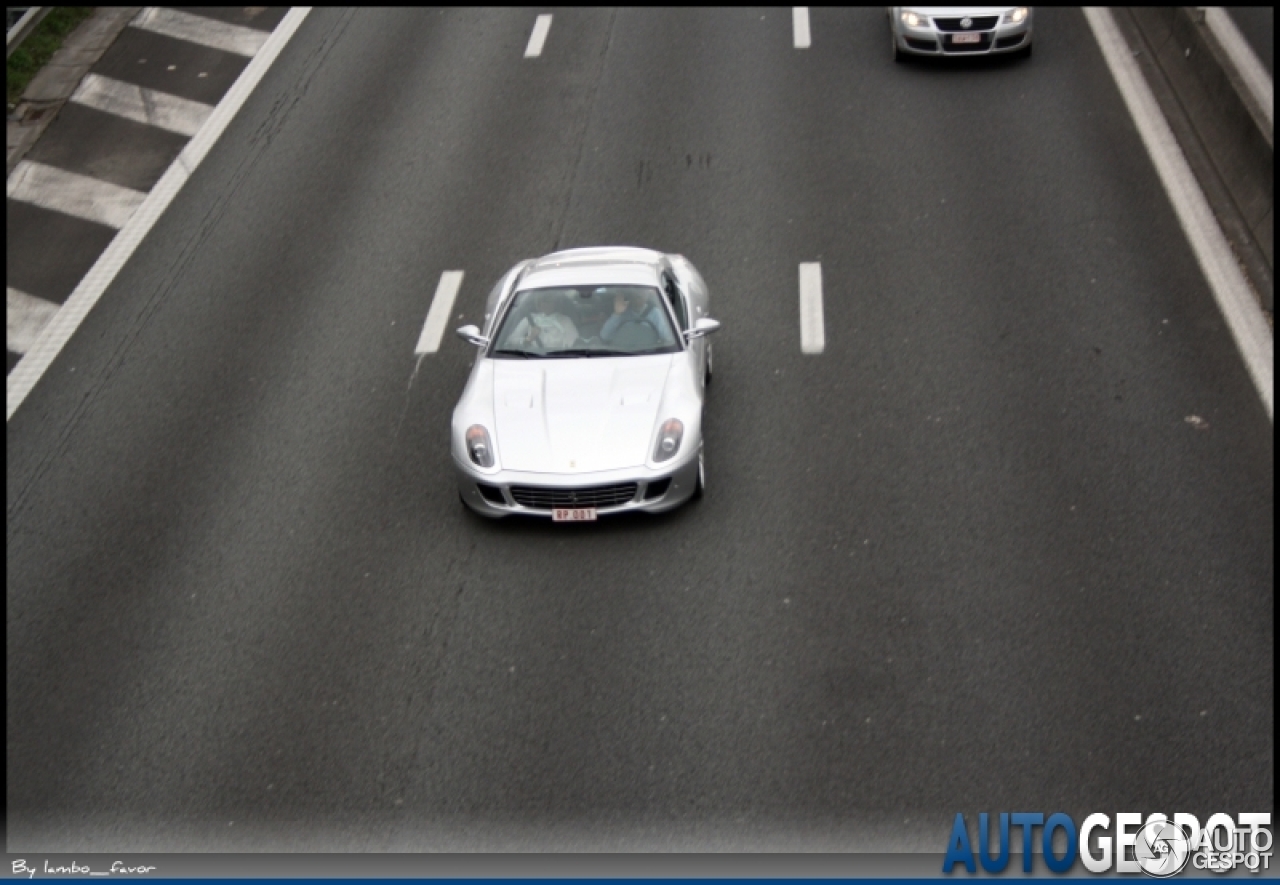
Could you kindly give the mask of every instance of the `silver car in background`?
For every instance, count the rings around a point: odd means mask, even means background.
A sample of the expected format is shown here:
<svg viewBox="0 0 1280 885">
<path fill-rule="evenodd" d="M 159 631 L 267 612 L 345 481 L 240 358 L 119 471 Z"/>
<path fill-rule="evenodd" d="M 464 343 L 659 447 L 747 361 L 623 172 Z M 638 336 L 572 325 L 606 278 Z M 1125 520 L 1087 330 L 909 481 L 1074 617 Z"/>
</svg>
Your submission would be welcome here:
<svg viewBox="0 0 1280 885">
<path fill-rule="evenodd" d="M 968 56 L 1012 53 L 1027 57 L 1031 55 L 1033 10 L 1029 7 L 889 7 L 889 13 L 892 41 L 892 55 L 895 61 L 902 61 L 908 56 Z"/>
<path fill-rule="evenodd" d="M 709 334 L 720 327 L 709 315 L 709 292 L 700 274 L 684 257 L 630 246 L 570 249 L 519 263 L 502 277 L 488 297 L 483 330 L 471 324 L 456 332 L 480 350 L 452 418 L 452 452 L 460 496 L 468 508 L 490 518 L 522 513 L 562 521 L 595 520 L 597 515 L 637 510 L 657 512 L 673 509 L 703 491 L 705 478 L 701 425 L 703 403 L 713 366 Z"/>
</svg>

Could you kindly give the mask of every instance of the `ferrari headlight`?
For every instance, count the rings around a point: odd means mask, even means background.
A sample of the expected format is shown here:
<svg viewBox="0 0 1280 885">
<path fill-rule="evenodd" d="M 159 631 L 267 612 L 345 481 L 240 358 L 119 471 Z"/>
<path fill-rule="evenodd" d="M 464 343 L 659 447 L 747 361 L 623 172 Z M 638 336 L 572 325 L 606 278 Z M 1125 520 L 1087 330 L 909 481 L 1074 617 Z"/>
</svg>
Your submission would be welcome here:
<svg viewBox="0 0 1280 885">
<path fill-rule="evenodd" d="M 676 419 L 669 419 L 662 424 L 654 451 L 653 460 L 657 462 L 663 462 L 674 456 L 679 449 L 683 433 L 683 423 Z"/>
<path fill-rule="evenodd" d="M 1003 23 L 1008 24 L 1018 24 L 1024 21 L 1027 17 L 1029 11 L 1027 7 L 1018 7 L 1004 14 Z"/>
<path fill-rule="evenodd" d="M 914 28 L 925 28 L 929 26 L 927 17 L 910 9 L 904 10 L 900 13 L 901 20 L 907 27 Z"/>
<path fill-rule="evenodd" d="M 490 439 L 488 432 L 482 425 L 476 424 L 467 429 L 465 437 L 467 452 L 471 460 L 477 465 L 484 468 L 488 468 L 494 466 L 494 461 Z"/>
</svg>

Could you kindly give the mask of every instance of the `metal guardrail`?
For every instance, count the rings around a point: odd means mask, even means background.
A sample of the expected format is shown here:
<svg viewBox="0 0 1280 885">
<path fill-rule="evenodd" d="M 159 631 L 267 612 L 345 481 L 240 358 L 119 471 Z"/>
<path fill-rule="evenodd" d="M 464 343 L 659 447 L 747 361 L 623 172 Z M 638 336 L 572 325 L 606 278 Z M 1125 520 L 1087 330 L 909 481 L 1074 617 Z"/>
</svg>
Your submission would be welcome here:
<svg viewBox="0 0 1280 885">
<path fill-rule="evenodd" d="M 1196 7 L 1204 12 L 1201 18 L 1226 54 L 1262 118 L 1258 123 L 1269 143 L 1273 143 L 1274 117 L 1274 91 L 1272 78 L 1230 16 L 1220 7 L 1207 8 Z"/>
<path fill-rule="evenodd" d="M 52 9 L 51 7 L 27 7 L 16 23 L 9 26 L 11 18 L 7 15 L 7 28 L 6 59 L 10 57 L 27 36 L 31 34 L 43 19 Z M 14 12 L 21 8 L 7 8 L 7 12 Z"/>
</svg>

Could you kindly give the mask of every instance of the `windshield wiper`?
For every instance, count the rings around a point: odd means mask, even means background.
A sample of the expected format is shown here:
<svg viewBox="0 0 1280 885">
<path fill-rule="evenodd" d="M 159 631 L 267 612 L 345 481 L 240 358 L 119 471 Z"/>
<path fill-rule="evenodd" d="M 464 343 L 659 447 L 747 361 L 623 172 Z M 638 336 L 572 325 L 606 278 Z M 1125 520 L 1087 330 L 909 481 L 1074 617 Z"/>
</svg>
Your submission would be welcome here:
<svg viewBox="0 0 1280 885">
<path fill-rule="evenodd" d="M 533 351 L 528 351 L 512 349 L 499 349 L 492 352 L 494 356 L 512 356 L 529 359 L 530 358 L 542 358 L 547 355 Z"/>
<path fill-rule="evenodd" d="M 557 351 L 550 355 L 558 356 L 585 357 L 589 358 L 593 357 L 617 355 L 615 351 L 592 348 L 574 348 Z"/>
</svg>

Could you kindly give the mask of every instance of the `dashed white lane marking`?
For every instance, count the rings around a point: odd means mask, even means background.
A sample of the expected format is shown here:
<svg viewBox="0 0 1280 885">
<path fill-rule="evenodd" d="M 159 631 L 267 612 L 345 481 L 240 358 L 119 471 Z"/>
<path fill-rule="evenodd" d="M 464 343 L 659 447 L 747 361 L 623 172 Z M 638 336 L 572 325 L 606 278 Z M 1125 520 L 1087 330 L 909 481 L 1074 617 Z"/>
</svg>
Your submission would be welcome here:
<svg viewBox="0 0 1280 885">
<path fill-rule="evenodd" d="M 89 72 L 70 98 L 72 102 L 189 137 L 194 135 L 212 112 L 213 106 L 158 91 L 137 86 Z"/>
<path fill-rule="evenodd" d="M 7 422 L 15 412 L 126 262 L 179 192 L 230 123 L 310 12 L 310 7 L 293 7 L 285 16 L 216 107 L 206 123 L 172 163 L 125 227 L 117 235 L 7 378 Z"/>
<path fill-rule="evenodd" d="M 552 14 L 542 14 L 537 17 L 524 54 L 524 58 L 533 58 L 541 55 L 552 21 Z"/>
<path fill-rule="evenodd" d="M 793 7 L 792 11 L 794 47 L 798 49 L 805 49 L 810 48 L 811 42 L 809 14 L 809 7 Z"/>
<path fill-rule="evenodd" d="M 1273 421 L 1273 339 L 1263 314 L 1187 162 L 1112 17 L 1107 8 L 1085 8 L 1085 15 L 1183 228 L 1263 402 L 1268 417 Z"/>
<path fill-rule="evenodd" d="M 430 308 L 419 339 L 414 351 L 415 355 L 431 354 L 438 351 L 455 300 L 464 276 L 464 271 L 452 270 L 442 273 Z"/>
<path fill-rule="evenodd" d="M 132 26 L 159 34 L 203 45 L 215 49 L 248 57 L 255 56 L 271 35 L 251 28 L 225 23 L 205 17 L 168 8 L 150 7 L 142 10 L 131 22 Z"/>
<path fill-rule="evenodd" d="M 811 262 L 799 264 L 800 327 L 802 352 L 808 354 L 818 354 L 824 352 L 825 340 L 822 293 L 821 263 Z"/>
<path fill-rule="evenodd" d="M 7 350 L 12 353 L 22 355 L 28 351 L 40 333 L 58 311 L 61 306 L 10 287 L 7 287 Z"/>
<path fill-rule="evenodd" d="M 119 229 L 125 225 L 146 197 L 144 193 L 86 176 L 31 161 L 23 160 L 14 170 L 7 180 L 7 196 L 12 199 L 68 214 L 86 220 Z"/>
<path fill-rule="evenodd" d="M 1272 78 L 1236 26 L 1227 12 L 1222 7 L 1206 7 L 1205 12 L 1205 22 L 1231 59 L 1249 91 L 1264 113 L 1268 128 L 1267 137 L 1272 139 L 1274 126 L 1274 91 Z"/>
</svg>

